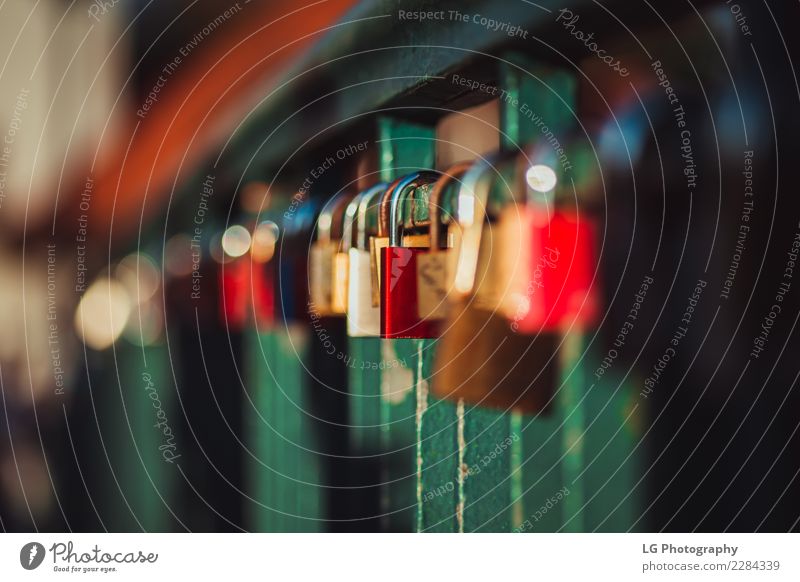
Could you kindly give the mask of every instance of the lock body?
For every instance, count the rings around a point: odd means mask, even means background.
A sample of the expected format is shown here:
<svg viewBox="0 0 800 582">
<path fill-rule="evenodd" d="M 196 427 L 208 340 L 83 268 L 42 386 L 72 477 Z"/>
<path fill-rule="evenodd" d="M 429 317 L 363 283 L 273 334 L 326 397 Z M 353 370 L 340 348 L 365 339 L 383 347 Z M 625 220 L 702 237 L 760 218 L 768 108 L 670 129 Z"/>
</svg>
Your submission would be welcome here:
<svg viewBox="0 0 800 582">
<path fill-rule="evenodd" d="M 557 359 L 555 355 L 558 342 L 555 334 L 528 335 L 515 333 L 510 329 L 507 319 L 497 313 L 477 308 L 467 300 L 451 306 L 444 334 L 437 344 L 432 386 L 432 393 L 439 398 L 464 401 L 468 403 L 503 410 L 534 414 L 547 414 L 552 408 L 557 377 Z"/>
<path fill-rule="evenodd" d="M 338 242 L 330 241 L 317 241 L 312 244 L 309 254 L 309 294 L 311 303 L 310 308 L 320 315 L 328 315 L 332 314 L 333 276 L 333 269 L 334 257 L 338 249 Z"/>
<path fill-rule="evenodd" d="M 249 279 L 249 261 L 244 258 L 239 258 L 220 265 L 219 272 L 220 299 L 219 303 L 221 323 L 229 329 L 239 331 L 243 329 L 247 320 L 248 302 L 250 290 Z"/>
<path fill-rule="evenodd" d="M 556 209 L 549 218 L 545 213 L 530 211 L 527 220 L 530 225 L 530 249 L 527 287 L 524 301 L 514 316 L 514 328 L 520 332 L 531 334 L 543 331 L 558 331 L 571 326 L 586 327 L 595 321 L 598 315 L 597 284 L 593 285 L 596 269 L 596 225 L 588 216 L 569 209 Z"/>
<path fill-rule="evenodd" d="M 332 314 L 337 315 L 345 315 L 347 311 L 348 305 L 349 267 L 349 254 L 346 252 L 336 252 L 333 257 L 331 276 L 331 300 L 330 309 Z"/>
<path fill-rule="evenodd" d="M 372 303 L 371 260 L 370 251 L 351 247 L 349 251 L 349 270 L 348 293 L 347 326 L 348 335 L 355 337 L 377 337 L 381 334 L 380 317 L 380 308 Z"/>
<path fill-rule="evenodd" d="M 430 251 L 426 248 L 393 247 L 389 246 L 381 250 L 381 300 L 380 321 L 381 337 L 394 339 L 405 338 L 438 338 L 439 320 L 419 317 L 417 274 L 417 257 Z"/>
<path fill-rule="evenodd" d="M 474 304 L 476 308 L 495 312 L 510 319 L 527 312 L 527 301 L 528 281 L 530 277 L 532 224 L 525 207 L 515 204 L 508 204 L 501 211 L 496 219 L 486 223 L 483 227 L 478 255 L 475 284 Z"/>
<path fill-rule="evenodd" d="M 416 260 L 417 316 L 421 319 L 443 319 L 447 312 L 447 298 L 448 288 L 447 279 L 448 257 L 449 253 L 443 250 L 431 248 L 428 252 L 417 254 Z"/>
<path fill-rule="evenodd" d="M 382 274 L 381 267 L 383 252 L 389 245 L 389 237 L 379 236 L 370 237 L 371 276 L 370 274 L 371 288 L 370 298 L 372 306 L 376 307 L 380 307 L 381 303 L 381 286 Z"/>
</svg>

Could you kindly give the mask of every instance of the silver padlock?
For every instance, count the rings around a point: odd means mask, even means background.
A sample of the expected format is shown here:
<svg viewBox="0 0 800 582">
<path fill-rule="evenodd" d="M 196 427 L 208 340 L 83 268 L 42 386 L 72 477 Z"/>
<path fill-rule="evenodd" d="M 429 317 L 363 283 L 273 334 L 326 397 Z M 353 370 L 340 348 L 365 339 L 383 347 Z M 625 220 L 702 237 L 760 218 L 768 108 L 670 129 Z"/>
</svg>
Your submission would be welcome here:
<svg viewBox="0 0 800 582">
<path fill-rule="evenodd" d="M 380 333 L 380 306 L 372 306 L 371 257 L 369 246 L 370 236 L 374 236 L 376 232 L 369 232 L 368 213 L 376 216 L 375 225 L 377 226 L 378 204 L 382 195 L 389 186 L 385 183 L 379 183 L 362 192 L 348 206 L 345 216 L 343 245 L 349 250 L 349 274 L 347 324 L 348 335 L 352 337 L 378 337 Z"/>
</svg>

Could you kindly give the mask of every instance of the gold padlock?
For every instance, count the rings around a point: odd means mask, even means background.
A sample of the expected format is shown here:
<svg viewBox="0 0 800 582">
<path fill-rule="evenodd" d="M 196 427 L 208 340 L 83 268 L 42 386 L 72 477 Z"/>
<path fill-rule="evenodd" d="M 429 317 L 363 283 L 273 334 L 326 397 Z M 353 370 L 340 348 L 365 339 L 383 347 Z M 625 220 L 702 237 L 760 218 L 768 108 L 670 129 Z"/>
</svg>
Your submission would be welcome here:
<svg viewBox="0 0 800 582">
<path fill-rule="evenodd" d="M 517 334 L 511 330 L 508 319 L 496 311 L 478 308 L 475 304 L 475 291 L 481 282 L 479 269 L 482 237 L 485 233 L 486 211 L 495 163 L 477 162 L 465 175 L 459 193 L 459 206 L 455 215 L 460 225 L 460 235 L 453 250 L 455 270 L 452 276 L 453 288 L 448 295 L 448 310 L 435 358 L 432 391 L 437 397 L 463 401 L 472 404 L 530 413 L 546 412 L 552 401 L 556 369 L 556 337 L 550 333 L 533 336 Z M 495 254 L 489 261 L 505 259 Z"/>
<path fill-rule="evenodd" d="M 476 196 L 470 185 L 474 180 L 465 180 L 465 187 L 459 190 L 457 212 L 464 214 L 462 219 L 451 222 L 448 236 L 456 250 L 460 248 L 463 237 L 467 238 L 464 254 L 457 251 L 448 254 L 447 286 L 454 289 L 455 295 L 463 297 L 465 293 L 462 288 L 469 289 L 474 307 L 500 313 L 510 319 L 519 311 L 526 300 L 527 274 L 525 267 L 529 264 L 530 246 L 527 242 L 529 235 L 529 214 L 524 212 L 524 206 L 517 202 L 517 193 L 520 189 L 517 180 L 508 181 L 506 175 L 512 172 L 518 156 L 510 152 L 502 152 L 483 159 L 474 171 L 491 184 L 485 195 Z M 478 212 L 482 218 L 480 227 L 469 217 L 478 217 Z M 459 283 L 454 280 L 456 272 L 461 272 Z M 472 226 L 466 234 L 463 226 L 468 223 Z M 456 260 L 464 262 L 461 267 L 456 265 Z"/>
<path fill-rule="evenodd" d="M 347 322 L 348 335 L 352 337 L 378 337 L 380 333 L 380 308 L 372 304 L 371 258 L 369 248 L 370 232 L 369 217 L 375 217 L 372 225 L 377 225 L 378 200 L 388 187 L 387 183 L 380 183 L 365 190 L 352 201 L 346 212 L 345 232 L 342 245 L 349 250 L 349 264 Z M 350 215 L 353 210 L 355 204 L 355 214 L 351 219 Z"/>
<path fill-rule="evenodd" d="M 310 310 L 321 316 L 326 316 L 344 314 L 346 309 L 347 264 L 344 264 L 344 277 L 342 281 L 342 261 L 340 255 L 342 215 L 346 206 L 352 198 L 352 194 L 342 194 L 331 199 L 320 213 L 317 222 L 317 235 L 309 253 L 309 280 Z"/>
<path fill-rule="evenodd" d="M 474 295 L 474 303 L 477 308 L 497 312 L 510 320 L 524 310 L 527 299 L 528 268 L 530 264 L 531 246 L 529 239 L 532 231 L 531 214 L 527 212 L 524 196 L 519 193 L 526 191 L 523 183 L 525 155 L 516 155 L 511 159 L 505 158 L 496 162 L 496 169 L 504 184 L 494 192 L 499 192 L 498 208 L 487 216 L 483 229 L 478 257 Z M 513 183 L 507 183 L 504 173 L 506 164 L 511 166 L 514 174 Z M 491 207 L 491 203 L 487 199 L 487 205 Z"/>
<path fill-rule="evenodd" d="M 430 251 L 419 255 L 416 260 L 418 297 L 417 301 L 418 317 L 425 319 L 443 319 L 446 314 L 446 298 L 448 291 L 447 262 L 448 253 L 445 249 L 448 245 L 447 236 L 443 242 L 440 235 L 441 207 L 444 190 L 454 182 L 460 179 L 472 166 L 472 162 L 462 162 L 453 165 L 444 172 L 434 184 L 429 197 L 429 216 L 430 220 L 429 243 Z"/>
<path fill-rule="evenodd" d="M 342 237 L 334 254 L 331 275 L 331 314 L 336 315 L 346 315 L 348 304 L 349 262 L 349 250 L 352 237 L 352 225 L 357 209 L 357 201 L 360 196 L 354 196 L 348 203 L 344 213 L 342 229 Z"/>
</svg>

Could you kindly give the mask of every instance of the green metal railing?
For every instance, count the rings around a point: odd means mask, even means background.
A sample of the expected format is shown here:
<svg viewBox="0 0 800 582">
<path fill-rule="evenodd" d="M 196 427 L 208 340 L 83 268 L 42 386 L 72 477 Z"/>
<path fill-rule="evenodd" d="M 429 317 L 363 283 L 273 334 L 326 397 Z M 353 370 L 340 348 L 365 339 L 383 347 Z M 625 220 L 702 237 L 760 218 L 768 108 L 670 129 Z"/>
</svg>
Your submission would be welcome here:
<svg viewBox="0 0 800 582">
<path fill-rule="evenodd" d="M 641 501 L 633 486 L 640 477 L 639 416 L 628 384 L 609 374 L 595 384 L 592 374 L 599 360 L 592 331 L 564 336 L 558 355 L 560 369 L 555 405 L 549 415 L 528 416 L 435 399 L 430 387 L 436 341 L 347 338 L 346 345 L 352 364 L 346 370 L 350 456 L 365 459 L 380 468 L 366 482 L 365 492 L 379 489 L 380 527 L 387 531 L 514 531 L 528 524 L 525 531 L 625 531 L 641 516 Z M 513 102 L 526 103 L 542 117 L 555 135 L 565 135 L 576 127 L 577 80 L 574 74 L 507 51 L 497 60 L 485 53 L 504 39 L 498 32 L 467 36 L 457 23 L 409 28 L 390 26 L 390 19 L 368 19 L 397 10 L 397 2 L 360 8 L 349 16 L 366 18 L 362 36 L 345 27 L 333 31 L 287 78 L 300 71 L 300 80 L 266 99 L 223 155 L 221 165 L 236 176 L 262 179 L 302 142 L 323 128 L 334 142 L 354 126 L 338 123 L 351 118 L 363 124 L 369 111 L 374 132 L 381 179 L 390 180 L 416 169 L 435 167 L 435 108 L 447 107 L 448 96 L 427 100 L 416 91 L 464 65 L 480 71 L 514 99 L 500 102 L 501 147 L 514 149 L 542 138 L 541 131 Z M 272 332 L 247 331 L 244 340 L 244 438 L 247 451 L 230 451 L 245 456 L 245 526 L 256 531 L 317 531 L 331 529 L 329 479 L 319 423 L 308 414 L 317 395 L 307 369 L 309 330 L 278 326 Z M 150 404 L 141 384 L 143 366 L 140 348 L 128 347 L 118 355 L 123 399 L 110 392 L 97 399 L 104 416 L 100 426 L 112 449 L 110 459 L 125 459 L 118 478 L 131 510 L 126 510 L 115 492 L 109 502 L 122 510 L 102 513 L 121 516 L 118 529 L 139 529 L 129 515 L 136 514 L 145 530 L 179 528 L 159 494 L 171 500 L 180 478 L 177 468 L 162 462 L 150 417 Z M 451 3 L 441 8 L 470 9 L 516 21 L 534 30 L 550 21 L 547 15 L 523 4 L 499 8 L 488 2 Z M 147 370 L 157 381 L 165 404 L 173 387 L 164 348 L 147 349 Z M 332 79 L 338 87 L 354 87 L 321 114 L 297 96 L 321 95 Z M 389 107 L 400 95 L 416 94 L 412 110 Z M 122 426 L 127 414 L 132 433 L 114 437 L 111 425 Z M 367 58 L 362 52 L 383 39 L 391 40 Z M 303 151 L 292 160 L 295 167 L 303 167 Z M 342 386 L 345 377 L 326 379 Z"/>
</svg>

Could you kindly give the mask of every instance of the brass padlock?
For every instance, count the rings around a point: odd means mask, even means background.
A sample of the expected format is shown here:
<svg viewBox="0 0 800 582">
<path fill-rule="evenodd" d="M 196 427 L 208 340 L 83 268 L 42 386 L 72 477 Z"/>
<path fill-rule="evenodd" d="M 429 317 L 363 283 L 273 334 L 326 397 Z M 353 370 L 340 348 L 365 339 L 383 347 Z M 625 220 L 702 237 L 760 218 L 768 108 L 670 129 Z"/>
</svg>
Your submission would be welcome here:
<svg viewBox="0 0 800 582">
<path fill-rule="evenodd" d="M 377 217 L 379 200 L 388 187 L 387 183 L 379 183 L 364 191 L 353 200 L 347 208 L 344 228 L 343 247 L 348 248 L 349 262 L 347 321 L 347 332 L 350 337 L 378 337 L 380 333 L 380 308 L 372 304 L 371 257 L 369 247 L 370 233 L 368 215 Z M 377 218 L 372 222 L 377 226 Z"/>
<path fill-rule="evenodd" d="M 317 220 L 317 235 L 309 253 L 309 289 L 310 301 L 309 310 L 321 316 L 326 316 L 344 314 L 346 309 L 346 281 L 347 269 L 340 256 L 342 214 L 353 195 L 342 194 L 331 199 L 321 211 Z M 344 278 L 342 278 L 342 269 L 344 269 Z"/>
<path fill-rule="evenodd" d="M 450 237 L 457 248 L 464 234 L 461 224 L 467 224 L 471 215 L 483 217 L 480 230 L 477 221 L 467 235 L 466 255 L 456 252 L 452 253 L 448 269 L 449 285 L 455 286 L 456 294 L 465 294 L 460 288 L 469 289 L 474 307 L 497 312 L 511 319 L 525 302 L 530 248 L 528 241 L 530 235 L 524 205 L 518 204 L 515 194 L 518 190 L 518 184 L 506 176 L 513 171 L 516 155 L 504 152 L 487 158 L 475 167 L 472 177 L 465 176 L 464 186 L 459 193 L 459 211 L 465 216 L 459 221 L 453 221 L 450 230 Z M 478 196 L 470 189 L 478 176 L 492 184 Z M 453 261 L 457 259 L 466 262 L 460 269 L 462 281 L 455 282 L 455 273 L 460 271 Z M 476 256 L 468 256 L 473 248 L 478 248 Z"/>
<path fill-rule="evenodd" d="M 348 248 L 345 248 L 345 241 L 348 240 L 348 234 L 345 230 L 348 224 L 347 212 L 345 210 L 344 223 L 342 229 L 343 236 L 338 245 L 335 253 L 333 257 L 331 289 L 331 313 L 334 315 L 346 315 L 348 305 L 349 261 Z M 352 199 L 347 207 L 349 209 L 352 203 Z"/>
<path fill-rule="evenodd" d="M 459 206 L 455 215 L 461 227 L 461 234 L 452 252 L 456 253 L 452 292 L 448 296 L 448 313 L 435 357 L 432 391 L 437 397 L 463 401 L 472 404 L 530 413 L 546 412 L 552 401 L 557 367 L 556 354 L 556 336 L 547 334 L 523 335 L 513 332 L 506 317 L 496 311 L 479 309 L 474 302 L 481 248 L 481 239 L 485 230 L 486 210 L 495 166 L 484 161 L 477 164 L 465 174 L 459 193 Z M 493 256 L 491 260 L 505 260 L 499 256 Z"/>
<path fill-rule="evenodd" d="M 422 319 L 443 319 L 446 314 L 446 297 L 448 292 L 447 261 L 448 253 L 445 249 L 449 246 L 448 237 L 443 241 L 440 233 L 441 209 L 444 191 L 454 182 L 458 181 L 472 166 L 472 162 L 462 162 L 454 165 L 446 170 L 435 183 L 429 195 L 429 212 L 430 228 L 429 235 L 430 243 L 428 252 L 421 253 L 416 257 L 417 279 L 417 302 L 418 316 Z"/>
</svg>

